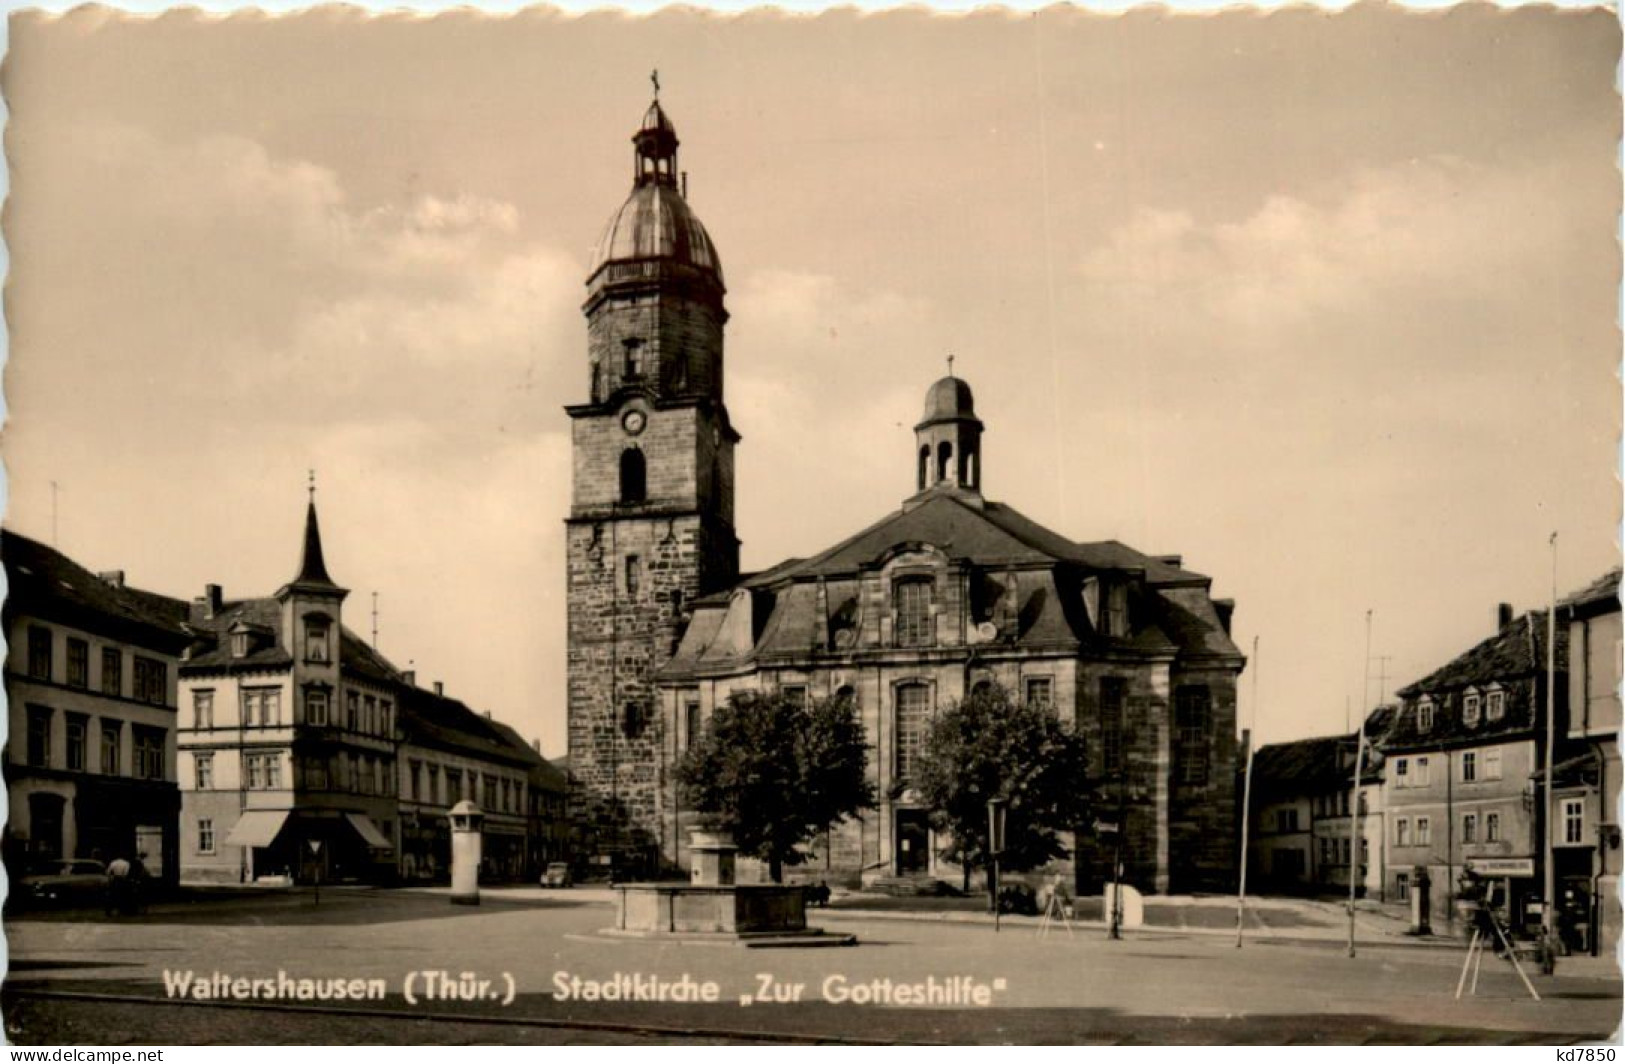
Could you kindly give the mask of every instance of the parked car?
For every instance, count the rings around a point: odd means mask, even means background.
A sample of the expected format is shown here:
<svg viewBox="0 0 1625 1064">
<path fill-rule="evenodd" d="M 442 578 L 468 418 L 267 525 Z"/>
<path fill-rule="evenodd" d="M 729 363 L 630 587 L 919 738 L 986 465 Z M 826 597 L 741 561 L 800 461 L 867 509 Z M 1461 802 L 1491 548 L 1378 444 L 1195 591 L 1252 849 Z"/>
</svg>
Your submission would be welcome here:
<svg viewBox="0 0 1625 1064">
<path fill-rule="evenodd" d="M 63 859 L 48 862 L 32 873 L 21 878 L 18 885 L 19 894 L 34 904 L 52 904 L 70 902 L 92 902 L 100 899 L 105 890 L 107 879 L 105 865 L 99 861 L 87 859 Z"/>
<path fill-rule="evenodd" d="M 572 879 L 569 864 L 561 862 L 555 862 L 547 865 L 540 880 L 541 886 L 549 888 L 567 888 L 572 886 Z"/>
</svg>

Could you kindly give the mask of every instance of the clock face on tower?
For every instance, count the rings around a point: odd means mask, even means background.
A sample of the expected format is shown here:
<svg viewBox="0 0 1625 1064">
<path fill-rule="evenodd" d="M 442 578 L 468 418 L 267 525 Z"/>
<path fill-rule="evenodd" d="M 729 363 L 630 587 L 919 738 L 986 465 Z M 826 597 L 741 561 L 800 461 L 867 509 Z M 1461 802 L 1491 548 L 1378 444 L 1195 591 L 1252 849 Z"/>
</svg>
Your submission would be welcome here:
<svg viewBox="0 0 1625 1064">
<path fill-rule="evenodd" d="M 641 410 L 630 410 L 622 417 L 622 426 L 629 435 L 637 435 L 642 432 L 646 424 L 646 416 Z"/>
</svg>

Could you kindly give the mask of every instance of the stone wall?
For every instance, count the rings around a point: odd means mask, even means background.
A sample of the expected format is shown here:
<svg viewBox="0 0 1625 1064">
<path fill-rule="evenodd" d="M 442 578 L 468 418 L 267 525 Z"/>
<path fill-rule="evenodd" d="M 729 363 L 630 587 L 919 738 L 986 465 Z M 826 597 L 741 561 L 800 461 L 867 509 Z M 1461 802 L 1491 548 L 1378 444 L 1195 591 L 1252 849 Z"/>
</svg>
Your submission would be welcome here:
<svg viewBox="0 0 1625 1064">
<path fill-rule="evenodd" d="M 601 402 L 623 384 L 645 381 L 665 396 L 697 395 L 722 401 L 723 359 L 723 327 L 727 317 L 718 294 L 695 291 L 695 298 L 686 298 L 645 286 L 613 289 L 592 311 L 588 327 L 589 373 L 596 367 L 597 390 L 591 393 L 591 402 Z M 627 380 L 626 341 L 636 341 L 640 374 L 633 380 Z"/>
</svg>

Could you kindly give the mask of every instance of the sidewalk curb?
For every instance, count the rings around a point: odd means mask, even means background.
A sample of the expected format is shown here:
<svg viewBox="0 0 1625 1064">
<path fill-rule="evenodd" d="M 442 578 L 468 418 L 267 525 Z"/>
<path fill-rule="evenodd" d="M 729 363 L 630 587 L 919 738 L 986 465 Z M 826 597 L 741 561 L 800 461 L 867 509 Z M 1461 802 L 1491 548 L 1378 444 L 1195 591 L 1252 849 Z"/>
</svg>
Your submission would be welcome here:
<svg viewBox="0 0 1625 1064">
<path fill-rule="evenodd" d="M 995 921 L 991 914 L 966 912 L 913 912 L 893 910 L 869 910 L 844 907 L 808 910 L 808 918 L 831 917 L 837 919 L 974 924 L 991 927 Z M 1463 951 L 1466 944 L 1453 939 L 1425 938 L 1385 932 L 1382 938 L 1368 937 L 1357 940 L 1357 945 Z M 1340 943 L 1346 939 L 1335 935 L 1296 933 L 1290 930 L 1261 929 L 1245 932 L 1246 940 L 1322 943 Z M 1181 927 L 1142 924 L 1130 931 L 1175 935 L 1195 935 L 1211 937 L 1234 937 L 1234 929 Z M 1001 921 L 1020 928 L 1036 930 L 1040 925 L 1040 917 L 1006 914 Z M 1106 932 L 1108 924 L 1105 920 L 1072 919 L 1073 929 Z"/>
</svg>

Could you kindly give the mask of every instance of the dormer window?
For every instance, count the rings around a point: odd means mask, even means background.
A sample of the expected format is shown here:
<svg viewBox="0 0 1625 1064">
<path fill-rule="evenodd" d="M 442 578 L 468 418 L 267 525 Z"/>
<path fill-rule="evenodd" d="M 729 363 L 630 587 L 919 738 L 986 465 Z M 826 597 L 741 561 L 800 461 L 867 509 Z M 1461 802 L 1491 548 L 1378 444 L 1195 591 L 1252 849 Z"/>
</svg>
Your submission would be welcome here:
<svg viewBox="0 0 1625 1064">
<path fill-rule="evenodd" d="M 1485 700 L 1485 715 L 1488 721 L 1493 722 L 1499 721 L 1504 717 L 1505 709 L 1505 692 L 1497 689 L 1491 689 L 1487 694 Z"/>
<path fill-rule="evenodd" d="M 894 587 L 894 644 L 901 647 L 928 646 L 935 642 L 931 612 L 933 593 L 933 579 L 927 576 L 901 578 Z"/>
<path fill-rule="evenodd" d="M 1106 636 L 1116 638 L 1128 636 L 1128 585 L 1121 581 L 1112 581 L 1106 585 L 1104 621 L 1103 629 Z"/>
<path fill-rule="evenodd" d="M 306 662 L 325 663 L 331 660 L 329 649 L 329 625 L 324 621 L 310 620 L 305 625 L 305 658 Z"/>
<path fill-rule="evenodd" d="M 231 653 L 234 658 L 242 658 L 247 656 L 251 649 L 250 633 L 245 630 L 233 631 L 230 636 L 231 648 Z"/>
<path fill-rule="evenodd" d="M 1462 711 L 1463 723 L 1469 727 L 1475 727 L 1479 724 L 1481 716 L 1481 699 L 1479 693 L 1475 690 L 1470 689 L 1463 694 Z"/>
<path fill-rule="evenodd" d="M 1419 731 L 1430 731 L 1433 725 L 1434 709 L 1434 704 L 1431 699 L 1424 698 L 1417 706 L 1417 727 Z"/>
</svg>

